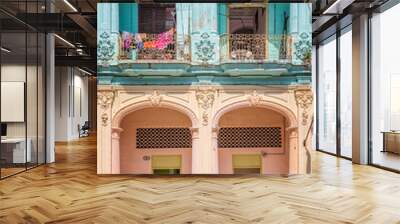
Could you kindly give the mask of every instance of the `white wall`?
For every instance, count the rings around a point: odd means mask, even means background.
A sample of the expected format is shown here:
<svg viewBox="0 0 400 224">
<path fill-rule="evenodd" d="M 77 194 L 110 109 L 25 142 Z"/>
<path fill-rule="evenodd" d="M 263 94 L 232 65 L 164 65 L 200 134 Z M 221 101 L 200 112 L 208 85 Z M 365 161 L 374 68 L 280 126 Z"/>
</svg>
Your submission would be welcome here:
<svg viewBox="0 0 400 224">
<path fill-rule="evenodd" d="M 78 125 L 83 125 L 88 119 L 88 78 L 81 72 L 77 69 L 72 67 L 56 67 L 56 80 L 55 87 L 56 85 L 55 98 L 55 124 L 56 128 L 55 137 L 55 141 L 70 141 L 79 138 Z"/>
<path fill-rule="evenodd" d="M 36 74 L 36 67 L 31 66 L 25 67 L 25 65 L 15 64 L 6 64 L 1 66 L 1 82 L 26 82 L 25 78 L 26 74 L 26 68 L 28 73 L 29 74 Z M 7 133 L 8 137 L 25 137 L 25 122 L 12 122 L 7 124 Z M 36 88 L 27 88 L 27 106 L 32 108 L 36 108 Z M 27 116 L 28 122 L 32 122 L 36 123 L 37 116 L 36 113 L 28 113 Z M 29 86 L 36 86 L 36 81 L 29 78 L 31 76 L 28 76 Z M 36 130 L 36 126 L 32 124 L 28 124 L 28 129 L 31 127 Z M 7 110 L 7 108 L 0 108 L 3 110 Z M 28 130 L 28 138 L 30 132 L 32 131 Z M 32 102 L 35 105 L 28 105 Z"/>
<path fill-rule="evenodd" d="M 26 121 L 18 122 L 7 122 L 7 138 L 25 138 L 25 134 L 29 140 L 30 148 L 31 148 L 32 162 L 36 162 L 36 158 L 40 164 L 44 162 L 45 137 L 44 98 L 44 74 L 42 71 L 42 67 L 34 65 L 25 66 L 25 64 L 12 63 L 8 64 L 3 64 L 1 67 L 1 82 L 24 82 L 26 85 L 26 105 L 22 109 L 24 114 L 26 111 Z M 1 108 L 1 110 L 12 110 L 9 108 Z M 22 90 L 21 94 L 24 94 L 24 90 Z M 7 97 L 6 95 L 1 97 Z"/>
</svg>

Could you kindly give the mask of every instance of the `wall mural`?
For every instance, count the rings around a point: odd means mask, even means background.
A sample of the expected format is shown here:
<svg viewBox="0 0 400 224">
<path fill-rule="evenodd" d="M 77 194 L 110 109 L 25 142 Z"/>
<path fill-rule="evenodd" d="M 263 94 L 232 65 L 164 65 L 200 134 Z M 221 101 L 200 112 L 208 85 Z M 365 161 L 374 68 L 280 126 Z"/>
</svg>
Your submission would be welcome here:
<svg viewBox="0 0 400 224">
<path fill-rule="evenodd" d="M 97 173 L 102 174 L 269 174 L 305 174 L 310 160 L 307 131 L 311 128 L 313 101 L 311 89 L 311 4 L 301 3 L 250 3 L 246 4 L 210 3 L 199 4 L 187 3 L 143 4 L 131 3 L 98 3 L 98 12 L 98 156 Z"/>
</svg>

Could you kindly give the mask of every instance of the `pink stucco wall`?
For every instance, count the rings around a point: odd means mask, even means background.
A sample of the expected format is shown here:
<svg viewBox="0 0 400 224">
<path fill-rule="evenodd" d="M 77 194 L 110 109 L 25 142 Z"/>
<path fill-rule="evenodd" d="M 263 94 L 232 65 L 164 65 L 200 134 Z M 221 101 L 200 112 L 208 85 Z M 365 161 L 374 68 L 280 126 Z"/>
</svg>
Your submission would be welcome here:
<svg viewBox="0 0 400 224">
<path fill-rule="evenodd" d="M 163 155 L 182 155 L 182 163 L 181 174 L 191 174 L 192 149 L 136 149 L 136 128 L 149 128 L 172 127 L 185 127 L 190 128 L 192 125 L 190 119 L 185 115 L 176 111 L 164 108 L 149 108 L 133 112 L 124 118 L 121 123 L 121 127 L 123 130 L 120 136 L 120 169 L 123 174 L 152 174 L 151 164 L 151 160 L 144 160 L 142 156 Z"/>
<path fill-rule="evenodd" d="M 219 149 L 218 157 L 219 163 L 219 174 L 233 174 L 232 159 L 232 154 L 265 154 L 262 158 L 262 170 L 263 174 L 277 174 L 288 173 L 289 169 L 288 160 L 288 151 L 285 146 L 287 146 L 284 133 L 285 125 L 285 118 L 280 114 L 274 111 L 262 108 L 243 108 L 229 112 L 222 116 L 219 122 L 219 128 L 228 127 L 282 127 L 283 144 L 283 148 L 241 148 L 229 149 L 227 148 Z"/>
</svg>

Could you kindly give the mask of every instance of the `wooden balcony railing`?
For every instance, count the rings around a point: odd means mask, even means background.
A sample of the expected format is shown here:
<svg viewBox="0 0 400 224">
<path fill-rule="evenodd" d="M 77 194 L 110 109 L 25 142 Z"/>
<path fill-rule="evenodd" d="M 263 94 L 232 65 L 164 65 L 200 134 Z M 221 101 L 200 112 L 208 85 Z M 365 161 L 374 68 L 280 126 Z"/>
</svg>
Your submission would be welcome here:
<svg viewBox="0 0 400 224">
<path fill-rule="evenodd" d="M 221 36 L 221 43 L 220 43 L 222 51 L 221 54 L 221 60 L 244 61 L 262 61 L 269 60 L 276 61 L 280 60 L 286 62 L 291 60 L 292 56 L 292 37 L 283 35 L 279 36 L 272 36 L 261 34 L 230 34 Z"/>
<path fill-rule="evenodd" d="M 260 60 L 265 59 L 266 55 L 266 42 L 267 40 L 266 35 L 258 34 L 229 34 L 229 53 L 230 59 L 235 60 Z"/>
</svg>

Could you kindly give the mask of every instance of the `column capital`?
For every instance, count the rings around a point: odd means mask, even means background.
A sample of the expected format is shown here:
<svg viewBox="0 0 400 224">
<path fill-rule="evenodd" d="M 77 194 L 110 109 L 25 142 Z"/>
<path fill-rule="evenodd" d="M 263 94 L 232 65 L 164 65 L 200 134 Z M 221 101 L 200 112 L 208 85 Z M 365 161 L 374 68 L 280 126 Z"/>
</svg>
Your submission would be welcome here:
<svg viewBox="0 0 400 224">
<path fill-rule="evenodd" d="M 286 128 L 286 133 L 287 133 L 289 138 L 297 138 L 298 136 L 298 128 L 297 126 L 294 126 Z"/>
<path fill-rule="evenodd" d="M 217 139 L 218 137 L 219 132 L 220 128 L 219 127 L 216 127 L 212 128 L 212 138 Z"/>
<path fill-rule="evenodd" d="M 117 127 L 113 127 L 112 130 L 112 134 L 111 132 L 112 139 L 119 139 L 120 137 L 120 133 L 124 130 L 121 128 Z"/>
<path fill-rule="evenodd" d="M 195 127 L 194 127 L 190 128 L 190 130 L 192 135 L 192 139 L 199 139 L 199 128 Z"/>
</svg>

